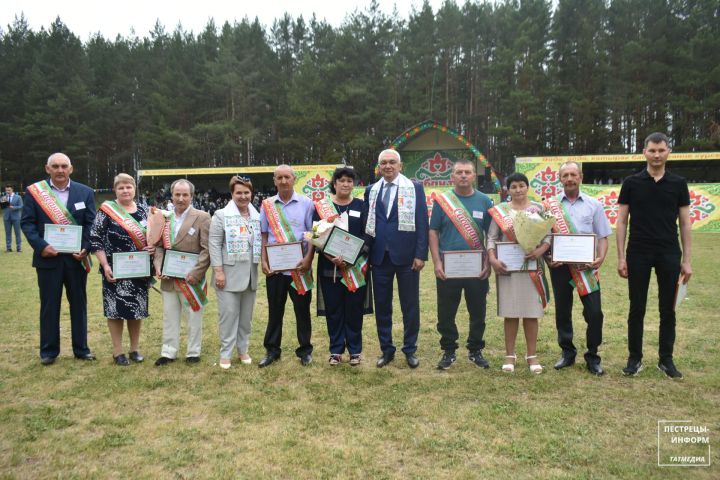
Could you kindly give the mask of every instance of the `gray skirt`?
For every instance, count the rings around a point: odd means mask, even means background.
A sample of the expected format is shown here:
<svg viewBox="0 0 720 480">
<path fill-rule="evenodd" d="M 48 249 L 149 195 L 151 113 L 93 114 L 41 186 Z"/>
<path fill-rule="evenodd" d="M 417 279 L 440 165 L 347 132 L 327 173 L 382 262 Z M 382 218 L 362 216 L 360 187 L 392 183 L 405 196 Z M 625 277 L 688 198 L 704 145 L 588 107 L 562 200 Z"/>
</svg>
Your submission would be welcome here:
<svg viewBox="0 0 720 480">
<path fill-rule="evenodd" d="M 509 275 L 496 275 L 498 316 L 508 318 L 541 318 L 544 312 L 540 297 L 535 286 L 527 272 L 516 272 Z"/>
</svg>

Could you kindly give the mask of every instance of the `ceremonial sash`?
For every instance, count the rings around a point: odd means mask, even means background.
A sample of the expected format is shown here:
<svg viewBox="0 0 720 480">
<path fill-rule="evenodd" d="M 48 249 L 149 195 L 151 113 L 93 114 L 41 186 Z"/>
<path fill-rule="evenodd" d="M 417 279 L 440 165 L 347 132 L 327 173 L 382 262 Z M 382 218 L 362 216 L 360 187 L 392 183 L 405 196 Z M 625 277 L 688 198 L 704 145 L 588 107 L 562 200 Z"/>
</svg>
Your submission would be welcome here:
<svg viewBox="0 0 720 480">
<path fill-rule="evenodd" d="M 269 226 L 278 243 L 285 243 L 297 241 L 287 219 L 284 214 L 282 207 L 276 208 L 274 200 L 278 197 L 271 197 L 263 201 L 262 206 L 266 214 Z M 291 275 L 293 281 L 292 285 L 300 295 L 304 295 L 314 287 L 314 282 L 311 270 L 301 274 L 296 270 L 292 270 Z"/>
<path fill-rule="evenodd" d="M 471 249 L 476 250 L 484 250 L 483 238 L 484 238 L 483 232 L 473 219 L 471 214 L 457 196 L 454 191 L 451 190 L 440 194 L 433 192 L 432 197 L 451 221 Z"/>
<path fill-rule="evenodd" d="M 567 265 L 571 274 L 572 279 L 570 282 L 577 290 L 580 296 L 585 296 L 593 292 L 600 290 L 599 279 L 599 273 L 597 269 L 588 269 L 581 271 L 574 265 Z M 570 216 L 562 202 L 556 197 L 552 197 L 543 203 L 548 211 L 556 218 L 556 222 L 552 229 L 554 233 L 568 234 L 577 233 L 577 229 L 574 225 Z"/>
<path fill-rule="evenodd" d="M 187 303 L 193 311 L 197 312 L 208 303 L 207 292 L 207 284 L 204 277 L 199 284 L 191 285 L 183 279 L 176 279 L 173 281 L 183 295 Z M 175 245 L 175 214 L 173 213 L 166 221 L 163 233 L 163 248 L 170 251 Z"/>
<path fill-rule="evenodd" d="M 415 223 L 415 211 L 416 205 L 415 190 L 414 183 L 402 174 L 398 174 L 398 190 L 397 194 L 398 204 L 398 231 L 414 232 L 416 228 Z M 371 186 L 368 202 L 369 209 L 365 232 L 370 236 L 375 237 L 376 231 L 376 211 L 377 199 L 383 182 L 379 181 Z M 385 205 L 387 214 L 392 207 Z"/>
<path fill-rule="evenodd" d="M 350 292 L 354 292 L 366 284 L 366 274 L 368 267 L 367 256 L 361 255 L 355 265 L 344 265 L 339 267 L 342 275 L 341 283 L 345 285 Z M 326 198 L 319 201 L 315 202 L 315 207 L 318 214 L 322 219 L 331 222 L 335 217 L 340 216 L 332 201 Z"/>
<path fill-rule="evenodd" d="M 488 210 L 488 212 L 507 238 L 513 242 L 517 241 L 515 235 L 511 213 L 511 208 L 508 203 L 501 203 Z M 528 273 L 539 295 L 543 310 L 549 302 L 549 288 L 542 269 L 534 271 L 529 271 Z"/>
<path fill-rule="evenodd" d="M 44 180 L 34 183 L 28 187 L 28 192 L 30 193 L 41 208 L 54 224 L 63 225 L 77 225 L 77 221 L 52 190 L 48 182 Z M 88 254 L 81 262 L 85 270 L 89 273 L 92 268 L 92 261 Z"/>
<path fill-rule="evenodd" d="M 127 232 L 137 249 L 140 250 L 147 246 L 146 229 L 119 204 L 115 201 L 110 200 L 103 203 L 99 209 L 104 212 Z"/>
</svg>

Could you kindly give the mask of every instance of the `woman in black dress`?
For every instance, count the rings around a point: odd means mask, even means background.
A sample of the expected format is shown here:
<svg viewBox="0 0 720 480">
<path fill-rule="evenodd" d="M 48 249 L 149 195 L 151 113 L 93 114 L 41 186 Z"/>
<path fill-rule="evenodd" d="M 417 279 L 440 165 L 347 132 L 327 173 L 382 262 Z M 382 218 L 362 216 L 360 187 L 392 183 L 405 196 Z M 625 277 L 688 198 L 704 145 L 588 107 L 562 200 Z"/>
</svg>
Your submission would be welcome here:
<svg viewBox="0 0 720 480">
<path fill-rule="evenodd" d="M 318 259 L 317 281 L 319 285 L 317 303 L 318 315 L 326 315 L 330 347 L 329 365 L 338 365 L 342 360 L 342 354 L 347 350 L 350 355 L 349 364 L 354 367 L 361 362 L 363 314 L 372 312 L 372 305 L 367 257 L 362 254 L 354 265 L 350 265 L 339 258 L 320 255 Z M 332 195 L 315 203 L 316 210 L 314 220 L 327 219 L 346 213 L 348 217 L 348 229 L 350 234 L 360 238 L 364 237 L 364 223 L 361 217 L 363 201 L 352 196 L 352 191 L 357 177 L 352 167 L 342 167 L 336 169 L 332 177 L 330 189 Z"/>
<path fill-rule="evenodd" d="M 122 279 L 116 279 L 113 275 L 113 253 L 125 253 L 144 250 L 154 254 L 154 246 L 148 246 L 146 236 L 148 212 L 147 207 L 136 204 L 134 200 L 136 189 L 135 181 L 132 176 L 122 173 L 116 176 L 114 180 L 115 201 L 105 201 L 98 211 L 91 232 L 91 249 L 95 254 L 100 264 L 100 272 L 103 276 L 103 306 L 113 345 L 113 358 L 116 365 L 129 366 L 129 361 L 123 352 L 122 342 L 123 328 L 123 320 L 127 321 L 127 327 L 130 338 L 130 348 L 129 359 L 137 363 L 144 360 L 138 349 L 141 320 L 148 316 L 148 293 L 151 277 Z"/>
</svg>

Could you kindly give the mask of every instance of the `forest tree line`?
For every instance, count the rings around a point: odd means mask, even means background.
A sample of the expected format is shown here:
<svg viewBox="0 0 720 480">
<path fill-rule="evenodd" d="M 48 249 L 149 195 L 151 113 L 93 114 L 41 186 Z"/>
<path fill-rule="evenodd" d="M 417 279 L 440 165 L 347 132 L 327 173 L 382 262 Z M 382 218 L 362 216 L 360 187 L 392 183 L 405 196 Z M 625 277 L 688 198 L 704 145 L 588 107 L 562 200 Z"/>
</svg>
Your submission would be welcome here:
<svg viewBox="0 0 720 480">
<path fill-rule="evenodd" d="M 427 3 L 413 11 L 385 15 L 376 3 L 348 15 L 339 28 L 313 18 L 283 16 L 267 26 L 252 18 L 216 26 L 211 20 L 201 33 L 187 32 L 179 26 L 171 32 L 158 22 L 149 35 L 106 39 L 99 33 L 83 41 L 58 18 L 48 27 L 33 32 L 23 15 L 0 31 L 0 178 L 23 186 L 43 175 L 43 163 L 51 151 L 63 151 L 72 157 L 76 179 L 96 187 L 107 187 L 115 173 L 153 168 L 348 162 L 365 174 L 373 169 L 377 153 L 406 128 L 431 118 L 461 132 L 480 149 L 500 173 L 509 173 L 516 155 L 637 153 L 647 132 L 669 131 L 676 152 L 720 149 L 720 3 L 716 0 L 558 0 L 556 7 L 544 0 L 483 1 L 445 2 L 436 13 Z"/>
</svg>

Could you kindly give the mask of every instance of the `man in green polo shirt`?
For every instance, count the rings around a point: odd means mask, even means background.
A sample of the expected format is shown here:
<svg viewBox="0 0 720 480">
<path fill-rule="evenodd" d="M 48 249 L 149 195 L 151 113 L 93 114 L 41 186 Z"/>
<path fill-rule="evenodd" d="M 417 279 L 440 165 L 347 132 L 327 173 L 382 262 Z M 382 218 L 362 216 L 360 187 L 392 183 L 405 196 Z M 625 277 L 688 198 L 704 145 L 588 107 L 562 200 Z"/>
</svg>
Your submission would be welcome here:
<svg viewBox="0 0 720 480">
<path fill-rule="evenodd" d="M 486 298 L 489 287 L 488 277 L 490 269 L 485 247 L 485 238 L 491 219 L 487 212 L 494 204 L 489 197 L 475 189 L 473 183 L 476 176 L 474 163 L 465 159 L 455 161 L 451 178 L 453 185 L 453 190 L 435 196 L 430 223 L 429 242 L 436 277 L 438 318 L 437 329 L 441 336 L 440 345 L 444 353 L 438 364 L 438 369 L 446 370 L 455 362 L 459 336 L 455 318 L 463 290 L 469 315 L 469 334 L 467 342 L 470 361 L 479 367 L 490 368 L 483 356 L 486 309 Z M 477 278 L 447 278 L 443 262 L 445 252 L 460 250 L 482 250 L 482 264 L 480 274 Z"/>
</svg>

